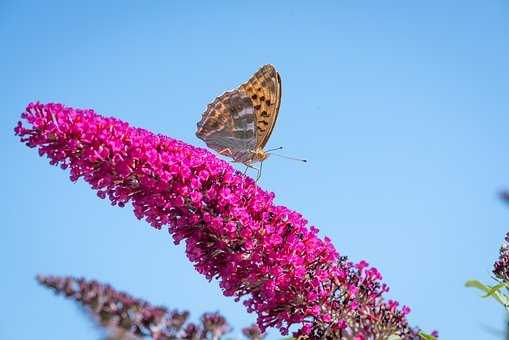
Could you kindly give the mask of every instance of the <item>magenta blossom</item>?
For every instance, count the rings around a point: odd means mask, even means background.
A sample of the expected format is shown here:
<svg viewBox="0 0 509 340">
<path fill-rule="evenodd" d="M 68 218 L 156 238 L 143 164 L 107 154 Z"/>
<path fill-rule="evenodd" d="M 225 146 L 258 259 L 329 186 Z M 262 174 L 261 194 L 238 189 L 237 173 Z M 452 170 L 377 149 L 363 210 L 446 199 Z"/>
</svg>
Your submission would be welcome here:
<svg viewBox="0 0 509 340">
<path fill-rule="evenodd" d="M 505 282 L 509 282 L 509 233 L 507 233 L 505 237 L 504 241 L 500 248 L 499 253 L 499 257 L 494 264 L 493 270 L 493 274 L 499 279 Z"/>
<path fill-rule="evenodd" d="M 409 309 L 383 299 L 383 293 L 388 291 L 379 272 L 364 261 L 354 264 L 339 256 L 329 238 L 319 239 L 317 228 L 312 226 L 297 212 L 274 204 L 274 194 L 260 189 L 251 178 L 245 176 L 207 151 L 168 137 L 130 126 L 118 119 L 101 117 L 92 110 L 73 109 L 59 104 L 34 104 L 29 105 L 21 117 L 29 123 L 27 128 L 20 121 L 15 131 L 28 146 L 38 148 L 39 154 L 47 156 L 53 164 L 69 170 L 72 182 L 84 178 L 102 199 L 108 197 L 113 205 L 123 206 L 130 202 L 137 218 L 144 219 L 157 229 L 167 226 L 176 244 L 185 240 L 187 257 L 194 263 L 195 268 L 209 280 L 218 279 L 224 295 L 242 299 L 248 311 L 257 313 L 257 324 L 263 332 L 268 327 L 277 327 L 284 335 L 292 324 L 300 324 L 301 328 L 296 334 L 314 338 L 377 339 L 395 335 L 409 339 L 418 337 L 405 321 Z"/>
</svg>

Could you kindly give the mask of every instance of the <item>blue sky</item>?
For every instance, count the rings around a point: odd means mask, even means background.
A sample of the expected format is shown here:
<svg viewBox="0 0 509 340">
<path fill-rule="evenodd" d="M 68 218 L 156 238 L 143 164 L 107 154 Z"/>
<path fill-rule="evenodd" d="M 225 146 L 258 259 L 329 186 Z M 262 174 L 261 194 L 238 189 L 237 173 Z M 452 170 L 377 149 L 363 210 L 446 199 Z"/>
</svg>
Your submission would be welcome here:
<svg viewBox="0 0 509 340">
<path fill-rule="evenodd" d="M 326 235 L 331 237 L 338 250 L 355 261 L 365 259 L 380 269 L 393 297 L 412 308 L 411 322 L 427 330 L 438 329 L 443 339 L 497 339 L 492 330 L 503 330 L 505 315 L 497 303 L 480 299 L 478 292 L 462 287 L 467 278 L 488 279 L 503 236 L 509 229 L 509 208 L 497 199 L 496 191 L 509 186 L 508 156 L 509 4 L 505 1 L 323 1 L 319 2 L 261 1 L 249 4 L 243 2 L 125 1 L 48 2 L 1 0 L 0 5 L 0 71 L 2 179 L 3 235 L 0 239 L 1 288 L 0 339 L 98 339 L 98 333 L 71 302 L 55 297 L 34 282 L 36 272 L 96 278 L 157 304 L 189 309 L 196 318 L 204 311 L 220 310 L 237 330 L 255 319 L 236 303 L 220 294 L 217 283 L 207 283 L 185 258 L 183 246 L 174 246 L 167 231 L 157 231 L 133 216 L 130 208 L 118 209 L 101 200 L 82 182 L 71 184 L 67 174 L 18 142 L 11 131 L 29 101 L 59 102 L 112 115 L 139 126 L 202 146 L 193 132 L 207 103 L 224 91 L 240 84 L 265 62 L 275 64 L 283 80 L 283 96 L 279 119 L 268 146 L 284 146 L 288 155 L 309 158 L 307 165 L 274 157 L 265 162 L 261 186 L 276 193 L 278 202 L 301 212 Z"/>
</svg>

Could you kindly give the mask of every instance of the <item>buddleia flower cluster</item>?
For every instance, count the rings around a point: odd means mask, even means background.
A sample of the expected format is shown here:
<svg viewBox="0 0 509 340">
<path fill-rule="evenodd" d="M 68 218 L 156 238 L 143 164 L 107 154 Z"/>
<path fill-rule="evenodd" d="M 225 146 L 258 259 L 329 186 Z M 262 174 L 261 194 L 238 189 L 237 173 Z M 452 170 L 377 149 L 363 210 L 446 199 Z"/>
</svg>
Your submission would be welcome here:
<svg viewBox="0 0 509 340">
<path fill-rule="evenodd" d="M 499 251 L 499 257 L 494 264 L 493 273 L 495 277 L 504 282 L 509 282 L 509 231 L 505 236 L 504 242 L 502 244 Z M 500 196 L 505 202 L 509 203 L 509 191 L 503 191 Z"/>
<path fill-rule="evenodd" d="M 499 251 L 499 257 L 494 264 L 493 271 L 494 276 L 503 282 L 509 282 L 509 232 L 505 236 L 504 242 L 502 244 Z"/>
<path fill-rule="evenodd" d="M 509 311 L 509 231 L 505 236 L 504 240 L 499 250 L 499 258 L 494 262 L 492 271 L 494 282 L 493 284 L 485 284 L 478 280 L 470 280 L 465 283 L 466 286 L 478 289 L 485 293 L 484 298 L 491 297 L 501 304 L 505 308 L 508 313 Z M 505 191 L 500 194 L 502 200 L 509 203 L 509 192 Z"/>
<path fill-rule="evenodd" d="M 165 307 L 152 305 L 144 300 L 133 297 L 126 293 L 117 291 L 109 285 L 93 280 L 86 280 L 82 278 L 37 275 L 37 279 L 40 284 L 51 289 L 56 293 L 76 301 L 103 327 L 109 332 L 109 339 L 135 340 L 148 337 L 158 340 L 183 339 L 196 340 L 221 339 L 232 329 L 225 319 L 220 313 L 206 313 L 201 316 L 200 323 L 188 322 L 189 312 L 185 311 L 170 310 Z M 263 339 L 263 335 L 256 325 L 243 329 L 246 339 L 255 340 Z"/>
<path fill-rule="evenodd" d="M 75 109 L 59 104 L 31 103 L 21 117 L 26 123 L 19 122 L 14 131 L 27 146 L 38 149 L 40 155 L 48 157 L 51 163 L 69 171 L 71 180 L 85 179 L 101 198 L 108 198 L 112 205 L 124 206 L 130 202 L 137 218 L 144 219 L 155 228 L 167 227 L 175 243 L 185 242 L 187 256 L 197 271 L 210 280 L 217 279 L 224 295 L 242 301 L 248 312 L 256 313 L 258 326 L 262 332 L 273 326 L 284 335 L 288 334 L 290 326 L 295 325 L 298 329 L 294 335 L 325 339 L 383 339 L 390 336 L 405 339 L 418 338 L 417 331 L 409 326 L 406 317 L 410 310 L 394 301 L 386 301 L 383 296 L 389 290 L 378 270 L 365 262 L 353 263 L 340 256 L 328 237 L 320 238 L 318 228 L 311 226 L 301 214 L 286 207 L 274 203 L 275 195 L 258 187 L 254 180 L 235 170 L 229 163 L 219 159 L 208 151 L 165 136 L 134 127 L 118 119 L 104 117 L 88 109 Z"/>
</svg>

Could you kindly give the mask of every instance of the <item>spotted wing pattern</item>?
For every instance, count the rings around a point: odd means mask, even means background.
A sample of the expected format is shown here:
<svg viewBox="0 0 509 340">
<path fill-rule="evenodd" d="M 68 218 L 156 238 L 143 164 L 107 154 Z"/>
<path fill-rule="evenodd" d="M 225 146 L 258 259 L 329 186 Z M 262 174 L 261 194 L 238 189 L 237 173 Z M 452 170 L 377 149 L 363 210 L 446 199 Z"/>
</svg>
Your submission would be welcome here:
<svg viewBox="0 0 509 340">
<path fill-rule="evenodd" d="M 279 111 L 282 93 L 280 76 L 273 65 L 264 65 L 245 83 L 240 86 L 239 90 L 243 92 L 252 99 L 256 115 L 257 139 L 257 148 L 264 148 L 274 128 Z"/>
<path fill-rule="evenodd" d="M 197 130 L 196 135 L 201 139 L 211 148 L 223 155 L 233 158 L 235 161 L 244 163 L 249 161 L 252 156 L 252 152 L 256 147 L 255 120 L 255 113 L 251 99 L 243 93 L 235 89 L 234 91 L 226 92 L 209 104 L 200 121 L 197 125 Z"/>
</svg>

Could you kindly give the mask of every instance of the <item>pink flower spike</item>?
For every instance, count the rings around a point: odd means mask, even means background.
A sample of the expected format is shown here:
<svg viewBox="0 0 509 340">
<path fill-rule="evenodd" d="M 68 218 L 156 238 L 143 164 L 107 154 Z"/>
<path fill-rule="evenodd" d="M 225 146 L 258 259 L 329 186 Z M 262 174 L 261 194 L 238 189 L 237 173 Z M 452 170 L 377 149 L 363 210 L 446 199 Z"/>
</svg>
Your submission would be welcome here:
<svg viewBox="0 0 509 340">
<path fill-rule="evenodd" d="M 368 262 L 362 261 L 354 265 L 345 257 L 340 257 L 329 238 L 321 239 L 318 235 L 318 228 L 309 225 L 301 214 L 284 206 L 274 204 L 275 194 L 261 190 L 254 181 L 208 151 L 162 135 L 158 135 L 116 119 L 103 117 L 92 110 L 75 109 L 59 104 L 31 103 L 22 115 L 26 126 L 19 122 L 14 131 L 27 146 L 38 149 L 40 155 L 48 158 L 51 164 L 69 169 L 71 181 L 83 178 L 100 197 L 109 199 L 112 205 L 124 206 L 130 203 L 137 218 L 145 220 L 156 229 L 167 227 L 175 243 L 185 242 L 187 256 L 197 270 L 209 280 L 217 278 L 224 295 L 243 301 L 248 311 L 256 313 L 258 326 L 261 331 L 275 326 L 284 334 L 294 323 L 302 328 L 294 334 L 308 334 L 310 338 L 352 338 L 360 328 L 366 338 L 383 338 L 384 334 L 395 334 L 406 340 L 418 333 L 415 329 L 409 326 L 405 316 L 410 309 L 399 310 L 384 300 L 383 295 L 388 289 L 376 268 L 368 268 Z"/>
</svg>

